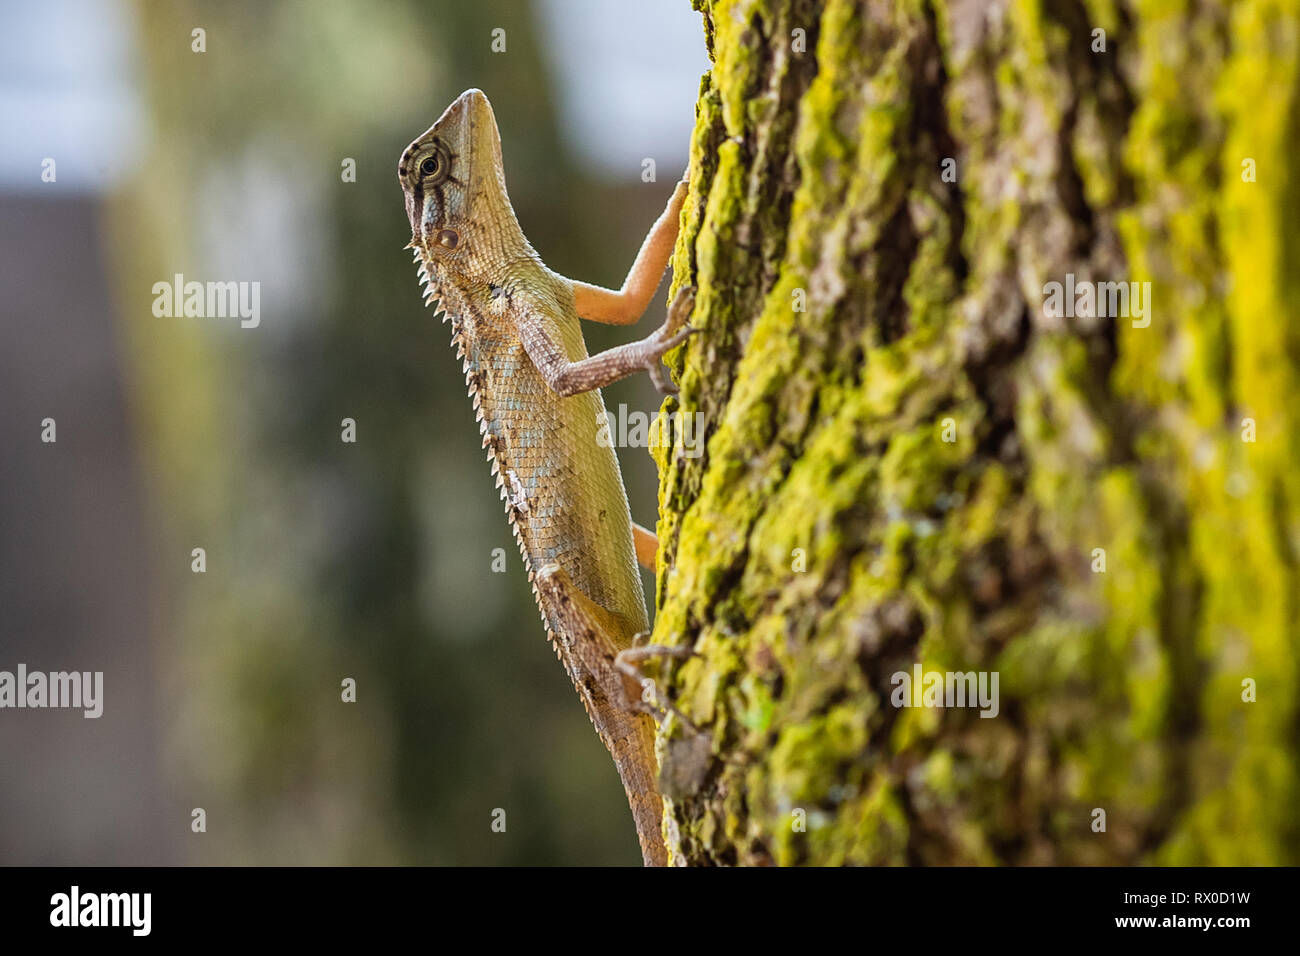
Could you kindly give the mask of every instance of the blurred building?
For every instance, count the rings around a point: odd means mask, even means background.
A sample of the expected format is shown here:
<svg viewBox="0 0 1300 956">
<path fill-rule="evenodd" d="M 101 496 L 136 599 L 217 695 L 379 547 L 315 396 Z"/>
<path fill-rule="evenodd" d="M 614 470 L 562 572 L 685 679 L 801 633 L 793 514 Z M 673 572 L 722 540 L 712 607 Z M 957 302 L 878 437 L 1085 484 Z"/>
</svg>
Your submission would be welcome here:
<svg viewBox="0 0 1300 956">
<path fill-rule="evenodd" d="M 134 25 L 126 3 L 81 2 L 6 4 L 0 21 L 0 303 L 0 610 L 0 669 L 104 671 L 104 716 L 87 720 L 79 710 L 0 711 L 0 863 L 162 863 L 174 860 L 170 828 L 159 825 L 169 810 L 160 759 L 159 684 L 152 644 L 153 585 L 147 511 L 107 257 L 102 240 L 106 199 L 138 158 L 141 107 L 132 79 Z M 54 419 L 56 442 L 42 442 L 42 420 Z"/>
</svg>

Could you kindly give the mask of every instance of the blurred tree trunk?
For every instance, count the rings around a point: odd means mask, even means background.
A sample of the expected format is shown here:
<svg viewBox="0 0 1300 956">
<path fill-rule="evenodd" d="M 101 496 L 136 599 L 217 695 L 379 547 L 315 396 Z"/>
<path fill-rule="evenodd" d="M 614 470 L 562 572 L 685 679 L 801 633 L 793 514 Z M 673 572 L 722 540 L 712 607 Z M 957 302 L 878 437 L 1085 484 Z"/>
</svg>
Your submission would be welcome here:
<svg viewBox="0 0 1300 956">
<path fill-rule="evenodd" d="M 692 725 L 670 722 L 663 763 L 680 863 L 963 864 L 1299 863 L 1295 633 L 1300 593 L 1300 473 L 1292 443 L 1300 434 L 1300 119 L 1300 38 L 1295 3 L 1175 4 L 911 0 L 698 0 L 715 65 L 700 89 L 689 198 L 674 276 L 698 288 L 697 334 L 682 353 L 680 410 L 699 415 L 708 441 L 703 457 L 662 450 L 657 641 L 691 644 L 697 655 L 665 669 L 665 684 Z M 999 711 L 893 707 L 894 673 L 996 671 Z M 1151 283 L 1147 317 L 1052 317 L 1043 286 L 1078 280 Z"/>
</svg>

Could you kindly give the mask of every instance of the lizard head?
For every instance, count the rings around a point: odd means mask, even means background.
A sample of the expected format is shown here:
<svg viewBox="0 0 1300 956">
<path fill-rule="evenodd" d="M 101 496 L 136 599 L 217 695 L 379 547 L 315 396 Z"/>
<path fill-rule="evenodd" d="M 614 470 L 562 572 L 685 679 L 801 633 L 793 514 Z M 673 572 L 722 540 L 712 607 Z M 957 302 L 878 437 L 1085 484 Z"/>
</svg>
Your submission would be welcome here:
<svg viewBox="0 0 1300 956">
<path fill-rule="evenodd" d="M 438 269 L 472 272 L 480 257 L 489 251 L 482 239 L 492 231 L 492 252 L 499 254 L 502 242 L 516 236 L 523 240 L 507 196 L 502 166 L 500 138 L 493 111 L 486 96 L 475 88 L 462 93 L 424 134 L 413 141 L 401 155 L 398 171 L 412 232 L 411 247 L 421 251 L 425 262 Z"/>
</svg>

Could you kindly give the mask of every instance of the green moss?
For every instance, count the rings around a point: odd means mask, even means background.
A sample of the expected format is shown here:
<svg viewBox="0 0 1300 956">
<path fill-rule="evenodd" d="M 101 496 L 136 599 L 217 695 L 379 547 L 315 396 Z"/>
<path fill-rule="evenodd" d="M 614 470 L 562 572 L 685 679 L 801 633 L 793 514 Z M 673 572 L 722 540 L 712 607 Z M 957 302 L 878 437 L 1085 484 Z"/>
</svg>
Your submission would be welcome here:
<svg viewBox="0 0 1300 956">
<path fill-rule="evenodd" d="M 708 7 L 719 62 L 702 91 L 692 158 L 696 187 L 675 260 L 677 281 L 696 284 L 704 333 L 685 349 L 682 406 L 705 414 L 710 436 L 705 460 L 661 457 L 664 558 L 657 639 L 692 642 L 699 656 L 678 668 L 672 686 L 684 711 L 712 733 L 716 774 L 677 814 L 689 860 L 798 863 L 1294 862 L 1298 859 L 1294 735 L 1297 673 L 1288 636 L 1300 607 L 1300 473 L 1286 439 L 1300 433 L 1300 330 L 1279 318 L 1300 301 L 1300 228 L 1293 158 L 1300 37 L 1279 3 L 1240 3 L 1229 22 L 1179 4 L 1143 3 L 1122 21 L 1110 0 L 1089 0 L 1087 22 L 1063 22 L 1054 5 L 1023 1 L 975 33 L 946 7 L 908 3 L 869 19 L 846 0 L 820 12 L 815 72 L 767 45 L 816 14 L 809 5 L 775 0 Z M 1103 323 L 1051 320 L 1041 310 L 1042 284 L 1067 273 L 1152 284 L 1152 324 L 1116 321 L 1113 347 Z M 918 661 L 928 669 L 995 670 L 1001 675 L 1001 718 L 889 705 L 889 673 Z M 959 183 L 942 184 L 935 101 L 958 155 Z M 799 175 L 755 164 L 793 152 Z M 1259 182 L 1240 182 L 1241 156 L 1256 158 Z M 1256 417 L 1259 441 L 1239 440 L 1243 415 Z M 1258 679 L 1258 701 L 1241 702 L 1241 678 Z M 1107 52 L 1091 51 L 1091 26 L 1107 30 Z M 1107 810 L 1108 831 L 1090 830 L 1093 808 Z"/>
</svg>

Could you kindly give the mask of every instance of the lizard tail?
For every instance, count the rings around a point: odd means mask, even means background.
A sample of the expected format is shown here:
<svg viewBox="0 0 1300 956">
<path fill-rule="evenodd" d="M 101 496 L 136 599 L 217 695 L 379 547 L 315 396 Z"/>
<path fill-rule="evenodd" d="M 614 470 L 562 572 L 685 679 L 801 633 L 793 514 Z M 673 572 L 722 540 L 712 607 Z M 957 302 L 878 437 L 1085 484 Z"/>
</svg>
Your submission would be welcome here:
<svg viewBox="0 0 1300 956">
<path fill-rule="evenodd" d="M 618 672 L 615 655 L 631 644 L 635 627 L 596 603 L 574 585 L 568 574 L 556 564 L 545 565 L 532 578 L 556 651 L 567 668 L 591 720 L 616 765 L 632 811 L 645 866 L 666 866 L 669 854 L 662 834 L 663 805 L 658 784 L 654 719 L 634 706 L 641 689 L 638 683 Z"/>
<path fill-rule="evenodd" d="M 606 742 L 618 768 L 633 816 L 645 866 L 668 866 L 668 854 L 662 830 L 663 820 L 663 805 L 658 785 L 657 764 L 654 751 L 655 727 L 652 718 L 644 714 L 625 712 L 614 717 Z"/>
</svg>

